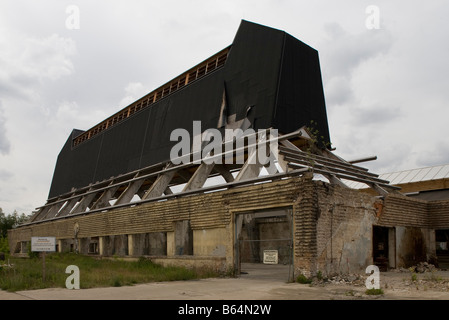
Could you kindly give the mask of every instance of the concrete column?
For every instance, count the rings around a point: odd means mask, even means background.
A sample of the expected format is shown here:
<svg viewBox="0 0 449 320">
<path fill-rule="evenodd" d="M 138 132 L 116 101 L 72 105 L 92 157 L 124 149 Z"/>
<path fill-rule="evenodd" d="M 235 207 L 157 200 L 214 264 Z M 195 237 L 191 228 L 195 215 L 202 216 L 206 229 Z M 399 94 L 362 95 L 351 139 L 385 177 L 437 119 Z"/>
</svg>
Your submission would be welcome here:
<svg viewBox="0 0 449 320">
<path fill-rule="evenodd" d="M 99 236 L 99 255 L 101 256 L 105 255 L 105 237 L 101 236 L 100 238 Z"/>
<path fill-rule="evenodd" d="M 129 234 L 127 238 L 128 238 L 128 255 L 130 256 L 134 256 L 134 245 L 133 245 L 135 238 L 136 235 L 132 234 Z"/>
<path fill-rule="evenodd" d="M 145 247 L 146 246 L 149 255 L 158 256 L 162 256 L 167 255 L 167 238 L 166 233 L 160 232 L 156 232 L 158 233 L 151 233 L 147 234 Z"/>
<path fill-rule="evenodd" d="M 396 233 L 395 228 L 389 228 L 388 233 L 388 255 L 389 267 L 392 268 L 396 268 Z"/>
<path fill-rule="evenodd" d="M 190 226 L 190 220 L 184 220 L 182 221 L 175 221 L 175 255 L 193 255 L 193 234 L 192 230 Z"/>
<path fill-rule="evenodd" d="M 167 256 L 174 256 L 175 254 L 175 240 L 174 232 L 167 232 Z"/>
</svg>

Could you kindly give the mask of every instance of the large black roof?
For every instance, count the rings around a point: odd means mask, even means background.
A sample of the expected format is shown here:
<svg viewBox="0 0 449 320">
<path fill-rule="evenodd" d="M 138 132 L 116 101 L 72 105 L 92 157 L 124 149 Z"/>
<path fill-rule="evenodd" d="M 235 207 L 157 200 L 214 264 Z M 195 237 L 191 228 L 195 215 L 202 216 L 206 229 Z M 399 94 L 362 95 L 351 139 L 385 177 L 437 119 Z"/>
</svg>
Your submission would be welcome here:
<svg viewBox="0 0 449 320">
<path fill-rule="evenodd" d="M 327 119 L 318 52 L 285 32 L 243 20 L 231 46 L 142 98 L 92 129 L 85 131 L 73 130 L 58 157 L 49 194 L 50 199 L 69 192 L 74 188 L 84 187 L 92 183 L 137 170 L 157 163 L 169 161 L 171 147 L 178 142 L 170 141 L 170 134 L 174 129 L 183 128 L 191 133 L 193 121 L 201 121 L 203 130 L 220 127 L 223 116 L 236 122 L 245 119 L 252 129 L 276 128 L 281 133 L 290 133 L 313 121 L 323 143 L 330 143 L 330 139 Z M 222 107 L 225 100 L 226 108 Z"/>
</svg>

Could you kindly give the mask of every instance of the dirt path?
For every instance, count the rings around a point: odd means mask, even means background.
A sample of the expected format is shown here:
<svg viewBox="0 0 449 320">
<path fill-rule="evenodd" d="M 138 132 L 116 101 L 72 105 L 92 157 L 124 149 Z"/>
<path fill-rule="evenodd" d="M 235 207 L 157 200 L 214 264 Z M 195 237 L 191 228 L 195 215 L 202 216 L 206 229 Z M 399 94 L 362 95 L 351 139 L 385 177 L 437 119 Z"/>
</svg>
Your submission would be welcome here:
<svg viewBox="0 0 449 320">
<path fill-rule="evenodd" d="M 376 296 L 366 295 L 365 276 L 358 276 L 352 275 L 345 278 L 335 278 L 325 282 L 308 284 L 290 283 L 279 279 L 266 277 L 258 278 L 255 273 L 250 273 L 239 278 L 218 278 L 190 281 L 165 282 L 142 284 L 133 286 L 71 290 L 60 288 L 24 291 L 13 293 L 0 291 L 0 300 L 99 300 L 238 300 L 393 300 L 449 300 L 449 271 L 438 271 L 422 273 L 415 276 L 410 272 L 389 271 L 380 273 L 380 285 L 385 294 Z"/>
</svg>

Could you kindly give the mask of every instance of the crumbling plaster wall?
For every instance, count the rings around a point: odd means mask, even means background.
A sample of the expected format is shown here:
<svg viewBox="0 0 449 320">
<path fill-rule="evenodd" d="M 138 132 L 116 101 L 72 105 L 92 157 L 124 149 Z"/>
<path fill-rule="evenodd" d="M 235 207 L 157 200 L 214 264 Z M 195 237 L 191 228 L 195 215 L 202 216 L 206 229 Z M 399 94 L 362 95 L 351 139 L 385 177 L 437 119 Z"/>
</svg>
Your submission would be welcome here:
<svg viewBox="0 0 449 320">
<path fill-rule="evenodd" d="M 436 252 L 435 243 L 435 233 L 433 229 L 401 226 L 396 226 L 396 245 L 397 243 L 396 252 L 396 267 L 400 268 L 401 267 L 407 268 L 411 266 L 415 265 L 419 262 L 426 262 L 435 263 Z"/>
<path fill-rule="evenodd" d="M 337 273 L 342 274 L 354 273 L 364 271 L 368 265 L 372 264 L 372 227 L 376 222 L 375 208 L 374 206 L 375 198 L 368 196 L 357 191 L 323 183 L 317 183 L 318 210 L 317 229 L 317 269 L 324 274 L 329 275 Z"/>
<path fill-rule="evenodd" d="M 294 208 L 295 233 L 295 275 L 300 274 L 311 276 L 320 271 L 324 276 L 338 273 L 344 274 L 364 271 L 368 265 L 372 264 L 372 227 L 376 222 L 376 209 L 374 205 L 376 198 L 352 189 L 319 181 L 312 181 L 303 187 Z"/>
</svg>

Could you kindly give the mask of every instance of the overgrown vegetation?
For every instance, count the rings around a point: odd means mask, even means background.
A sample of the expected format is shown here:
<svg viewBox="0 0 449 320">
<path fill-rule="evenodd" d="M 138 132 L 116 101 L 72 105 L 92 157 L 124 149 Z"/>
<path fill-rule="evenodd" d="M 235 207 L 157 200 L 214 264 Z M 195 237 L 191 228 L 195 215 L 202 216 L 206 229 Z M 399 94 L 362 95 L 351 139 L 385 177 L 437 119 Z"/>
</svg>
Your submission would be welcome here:
<svg viewBox="0 0 449 320">
<path fill-rule="evenodd" d="M 305 276 L 306 275 L 301 274 L 297 276 L 296 282 L 303 284 L 310 284 L 312 283 L 312 279 Z"/>
<path fill-rule="evenodd" d="M 65 282 L 69 274 L 64 273 L 68 265 L 78 265 L 80 272 L 80 289 L 86 288 L 133 285 L 135 284 L 162 281 L 188 280 L 212 277 L 218 276 L 218 273 L 208 269 L 190 269 L 182 267 L 165 267 L 154 263 L 148 259 L 142 258 L 136 261 L 132 261 L 115 258 L 116 259 L 103 259 L 71 253 L 54 253 L 46 255 L 46 280 L 44 283 L 42 274 L 43 270 L 42 258 L 10 258 L 10 263 L 14 266 L 11 268 L 3 268 L 0 272 L 0 289 L 11 291 L 29 290 L 56 287 L 60 287 L 65 288 Z"/>
<path fill-rule="evenodd" d="M 24 214 L 24 213 L 20 214 L 16 211 L 15 211 L 11 214 L 5 214 L 2 209 L 1 207 L 0 209 L 0 238 L 6 238 L 7 236 L 7 230 L 14 228 L 21 223 L 25 222 L 29 217 Z"/>
<path fill-rule="evenodd" d="M 364 292 L 368 295 L 380 295 L 384 294 L 384 291 L 381 289 L 377 289 L 371 288 L 373 289 L 368 289 Z"/>
<path fill-rule="evenodd" d="M 19 215 L 17 211 L 15 211 L 11 214 L 6 215 L 0 207 L 0 253 L 4 253 L 6 255 L 6 259 L 9 255 L 9 248 L 7 236 L 7 231 L 26 221 L 29 217 L 23 213 Z"/>
</svg>

